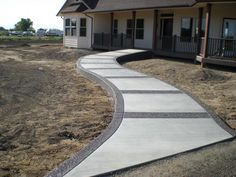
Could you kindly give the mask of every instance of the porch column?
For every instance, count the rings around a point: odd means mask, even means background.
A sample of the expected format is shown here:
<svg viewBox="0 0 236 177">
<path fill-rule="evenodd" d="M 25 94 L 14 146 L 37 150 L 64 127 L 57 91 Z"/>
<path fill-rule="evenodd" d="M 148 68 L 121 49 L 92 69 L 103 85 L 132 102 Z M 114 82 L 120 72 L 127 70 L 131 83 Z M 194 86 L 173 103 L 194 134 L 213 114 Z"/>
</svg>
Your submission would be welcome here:
<svg viewBox="0 0 236 177">
<path fill-rule="evenodd" d="M 132 14 L 132 48 L 136 47 L 135 46 L 135 28 L 136 24 L 135 26 L 136 22 L 136 11 L 133 11 Z"/>
<path fill-rule="evenodd" d="M 203 12 L 203 8 L 199 8 L 198 21 L 198 35 L 197 38 L 198 36 L 197 42 L 198 40 L 197 52 L 199 56 L 201 53 L 201 39 L 202 35 L 201 37 L 202 28 L 202 24 Z"/>
<path fill-rule="evenodd" d="M 209 32 L 210 25 L 211 15 L 211 9 L 212 5 L 211 4 L 207 4 L 206 9 L 206 20 L 205 33 L 205 37 L 203 49 L 203 59 L 204 61 L 204 58 L 206 58 L 208 54 L 208 48 Z M 203 61 L 202 60 L 202 62 L 203 65 Z"/>
<path fill-rule="evenodd" d="M 157 24 L 158 16 L 158 10 L 154 10 L 154 16 L 153 20 L 154 18 L 153 25 L 153 44 L 152 45 L 153 51 L 155 51 L 157 47 L 156 48 L 157 44 L 157 28 L 158 22 Z"/>
<path fill-rule="evenodd" d="M 113 37 L 114 23 L 113 25 L 114 21 L 114 15 L 112 11 L 110 14 L 110 20 L 111 18 L 110 25 L 111 25 L 110 28 L 110 50 L 112 48 L 113 44 Z"/>
</svg>

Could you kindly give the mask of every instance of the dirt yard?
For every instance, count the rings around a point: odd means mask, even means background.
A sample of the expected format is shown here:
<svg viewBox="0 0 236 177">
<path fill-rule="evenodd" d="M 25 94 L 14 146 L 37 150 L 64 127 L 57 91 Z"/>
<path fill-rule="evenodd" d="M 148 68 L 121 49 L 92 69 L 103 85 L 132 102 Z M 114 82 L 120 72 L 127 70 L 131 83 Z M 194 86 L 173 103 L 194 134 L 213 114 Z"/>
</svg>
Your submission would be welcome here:
<svg viewBox="0 0 236 177">
<path fill-rule="evenodd" d="M 104 130 L 111 120 L 112 116 L 112 102 L 103 89 L 98 85 L 88 80 L 76 73 L 75 66 L 76 61 L 79 57 L 94 52 L 82 50 L 65 49 L 60 46 L 35 46 L 29 47 L 8 48 L 0 49 L 0 153 L 0 176 L 3 177 L 41 177 L 89 143 Z"/>
<path fill-rule="evenodd" d="M 159 59 L 150 59 L 152 60 L 147 60 L 131 62 L 125 64 L 124 66 L 141 72 L 159 78 L 193 94 L 194 96 L 198 98 L 204 103 L 212 108 L 220 118 L 226 122 L 231 128 L 236 129 L 236 72 L 230 71 L 222 71 L 214 69 L 208 69 L 206 68 L 202 69 L 200 65 L 195 65 L 191 63 L 181 62 L 181 60 L 175 60 Z"/>
<path fill-rule="evenodd" d="M 236 129 L 236 73 L 231 71 L 223 71 L 211 69 L 203 69 L 198 65 L 194 65 L 191 63 L 182 62 L 179 60 L 176 61 L 163 59 L 150 59 L 152 60 L 136 61 L 127 63 L 123 66 L 154 76 L 170 83 L 190 92 L 210 107 L 230 126 L 234 129 Z M 181 177 L 236 177 L 236 139 L 228 142 L 218 144 L 192 152 L 190 152 L 163 160 L 160 160 L 140 167 L 127 170 L 115 175 L 117 177 L 134 177 L 132 176 L 141 177 L 145 176 L 149 177 L 153 177 L 157 176 L 164 177 L 176 176 Z"/>
</svg>

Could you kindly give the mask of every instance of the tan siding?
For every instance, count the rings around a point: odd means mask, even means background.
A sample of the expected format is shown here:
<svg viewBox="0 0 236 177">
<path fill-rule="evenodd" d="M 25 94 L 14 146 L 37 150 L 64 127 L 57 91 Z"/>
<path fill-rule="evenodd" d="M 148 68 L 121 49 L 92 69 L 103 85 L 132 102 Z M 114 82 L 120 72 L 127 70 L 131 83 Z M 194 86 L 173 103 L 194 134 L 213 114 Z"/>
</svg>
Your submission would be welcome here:
<svg viewBox="0 0 236 177">
<path fill-rule="evenodd" d="M 106 14 L 95 14 L 94 17 L 94 33 L 110 33 L 110 14 L 108 13 Z"/>
<path fill-rule="evenodd" d="M 212 13 L 211 17 L 214 18 L 211 20 L 210 29 L 210 36 L 208 37 L 215 38 L 221 38 L 222 36 L 223 19 L 226 18 L 235 18 L 236 20 L 236 4 L 214 4 L 212 7 Z"/>
<path fill-rule="evenodd" d="M 75 37 L 71 37 L 65 36 L 64 39 L 64 45 L 65 47 L 78 48 L 78 41 L 76 35 Z"/>
<path fill-rule="evenodd" d="M 154 14 L 154 10 L 149 10 L 151 11 L 137 11 L 136 19 L 137 18 L 143 18 L 144 20 L 144 38 L 143 40 L 139 40 L 135 39 L 135 47 L 139 48 L 152 49 L 153 33 L 153 22 Z"/>
<path fill-rule="evenodd" d="M 118 19 L 118 33 L 122 33 L 126 34 L 127 20 L 128 19 L 132 19 L 132 11 L 128 12 L 119 12 L 121 13 L 116 12 L 114 15 L 114 19 Z"/>
</svg>

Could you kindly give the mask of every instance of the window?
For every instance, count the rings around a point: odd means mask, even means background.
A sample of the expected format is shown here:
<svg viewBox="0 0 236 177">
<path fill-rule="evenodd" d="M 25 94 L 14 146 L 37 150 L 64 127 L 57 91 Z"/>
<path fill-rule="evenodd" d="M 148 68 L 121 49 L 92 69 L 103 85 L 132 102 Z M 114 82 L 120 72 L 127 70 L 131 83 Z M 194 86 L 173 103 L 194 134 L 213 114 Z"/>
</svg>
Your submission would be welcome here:
<svg viewBox="0 0 236 177">
<path fill-rule="evenodd" d="M 205 35 L 205 23 L 206 21 L 204 17 L 202 20 L 202 24 L 201 28 L 200 37 L 204 37 Z M 198 36 L 198 18 L 196 18 L 195 23 L 195 38 L 198 38 L 199 34 Z"/>
<path fill-rule="evenodd" d="M 70 26 L 70 19 L 66 19 L 65 21 L 67 21 L 65 23 L 67 24 L 64 26 Z"/>
<path fill-rule="evenodd" d="M 136 39 L 144 39 L 144 19 L 137 19 L 136 24 Z"/>
<path fill-rule="evenodd" d="M 71 19 L 71 36 L 76 36 L 77 34 L 76 30 L 77 31 L 76 25 L 77 27 L 76 23 L 77 25 L 76 20 L 77 19 Z"/>
<path fill-rule="evenodd" d="M 126 34 L 126 38 L 132 38 L 133 28 L 133 20 L 132 19 L 128 19 L 127 21 Z"/>
<path fill-rule="evenodd" d="M 65 36 L 70 36 L 70 28 L 65 28 Z"/>
<path fill-rule="evenodd" d="M 191 41 L 192 33 L 192 25 L 193 27 L 192 20 L 193 22 L 192 18 L 182 18 L 181 25 L 181 41 L 191 42 L 189 41 Z"/>
<path fill-rule="evenodd" d="M 115 36 L 118 35 L 118 20 L 116 18 L 113 23 L 113 33 Z"/>
<path fill-rule="evenodd" d="M 70 30 L 70 22 L 71 24 L 70 19 L 66 19 L 65 22 L 65 36 L 70 36 L 71 35 Z"/>
<path fill-rule="evenodd" d="M 223 28 L 223 37 L 229 39 L 236 39 L 236 19 L 224 19 Z"/>
<path fill-rule="evenodd" d="M 65 20 L 65 36 L 76 36 L 77 35 L 76 30 L 77 32 L 76 18 L 69 19 L 69 18 Z"/>
<path fill-rule="evenodd" d="M 87 35 L 87 23 L 86 18 L 81 18 L 80 21 L 80 37 L 86 37 Z"/>
</svg>

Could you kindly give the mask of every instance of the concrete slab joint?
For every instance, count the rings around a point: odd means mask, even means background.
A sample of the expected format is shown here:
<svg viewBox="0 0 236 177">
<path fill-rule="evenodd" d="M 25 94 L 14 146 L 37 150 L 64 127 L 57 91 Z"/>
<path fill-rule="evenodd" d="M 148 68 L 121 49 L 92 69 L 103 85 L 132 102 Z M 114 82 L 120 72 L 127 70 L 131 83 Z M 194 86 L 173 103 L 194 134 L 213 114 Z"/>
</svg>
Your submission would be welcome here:
<svg viewBox="0 0 236 177">
<path fill-rule="evenodd" d="M 153 78 L 144 74 L 122 67 L 119 62 L 149 58 L 153 55 L 148 51 L 131 49 L 128 49 L 91 55 L 80 58 L 77 63 L 78 71 L 90 79 L 97 82 L 106 89 L 113 98 L 115 103 L 114 113 L 112 121 L 105 131 L 85 148 L 63 163 L 56 169 L 49 173 L 47 177 L 59 177 L 64 176 L 68 177 L 93 176 L 110 173 L 151 161 L 160 159 L 213 144 L 222 141 L 230 139 L 235 136 L 235 132 L 228 127 L 207 107 L 198 100 L 185 92 L 159 79 Z"/>
</svg>

